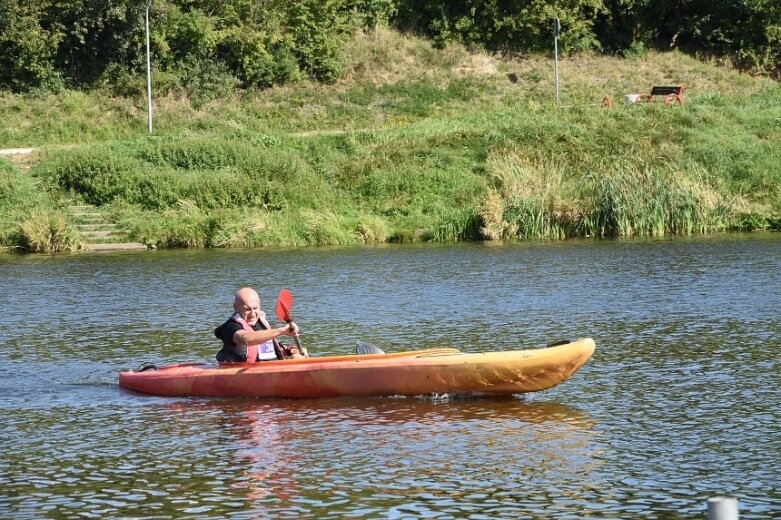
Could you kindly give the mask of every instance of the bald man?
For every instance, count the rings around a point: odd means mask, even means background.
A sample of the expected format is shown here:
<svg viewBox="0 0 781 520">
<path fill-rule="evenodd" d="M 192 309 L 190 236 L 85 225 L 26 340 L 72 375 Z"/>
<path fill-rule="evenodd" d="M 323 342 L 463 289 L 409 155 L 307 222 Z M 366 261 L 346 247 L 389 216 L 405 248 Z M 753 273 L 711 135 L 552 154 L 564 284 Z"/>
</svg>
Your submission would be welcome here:
<svg viewBox="0 0 781 520">
<path fill-rule="evenodd" d="M 299 328 L 294 322 L 279 328 L 272 328 L 266 319 L 265 314 L 260 308 L 260 297 L 254 289 L 245 286 L 236 292 L 233 306 L 234 314 L 214 331 L 215 336 L 223 341 L 223 346 L 216 356 L 219 362 L 253 362 L 279 359 L 304 357 L 295 346 L 287 348 L 282 347 L 277 340 L 280 335 L 298 336 Z"/>
</svg>

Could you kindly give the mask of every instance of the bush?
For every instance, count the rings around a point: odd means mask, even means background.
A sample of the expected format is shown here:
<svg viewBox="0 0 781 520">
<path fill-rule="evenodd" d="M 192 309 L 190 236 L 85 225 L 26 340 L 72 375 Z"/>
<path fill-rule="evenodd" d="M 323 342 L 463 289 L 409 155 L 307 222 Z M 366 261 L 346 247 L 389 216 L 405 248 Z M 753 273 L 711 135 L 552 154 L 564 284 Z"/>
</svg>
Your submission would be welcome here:
<svg viewBox="0 0 781 520">
<path fill-rule="evenodd" d="M 36 210 L 27 218 L 20 223 L 20 246 L 27 251 L 38 253 L 58 253 L 77 250 L 79 246 L 79 235 L 77 230 L 61 212 L 49 210 Z"/>
<path fill-rule="evenodd" d="M 225 63 L 193 55 L 189 55 L 183 59 L 179 68 L 179 74 L 181 78 L 181 89 L 186 93 L 196 108 L 205 103 L 217 99 L 227 99 L 236 95 L 236 90 L 240 83 L 237 77 L 230 72 Z"/>
<path fill-rule="evenodd" d="M 13 212 L 21 208 L 33 208 L 44 205 L 48 199 L 43 191 L 41 191 L 30 176 L 24 174 L 9 162 L 4 159 L 0 158 L 0 214 L 5 214 L 9 212 Z"/>
<path fill-rule="evenodd" d="M 32 213 L 45 211 L 54 205 L 47 193 L 38 186 L 31 177 L 21 172 L 14 166 L 4 159 L 0 159 L 0 246 L 7 247 L 29 249 L 29 244 L 20 227 L 20 222 L 25 221 Z"/>
<path fill-rule="evenodd" d="M 96 205 L 110 204 L 116 201 L 136 201 L 140 199 L 139 187 L 136 181 L 143 170 L 141 163 L 134 159 L 115 152 L 108 147 L 102 146 L 83 150 L 65 151 L 55 154 L 48 158 L 37 173 L 49 178 L 55 185 L 64 190 L 79 195 L 85 202 Z"/>
<path fill-rule="evenodd" d="M 139 155 L 144 160 L 156 166 L 170 166 L 174 168 L 186 170 L 197 169 L 214 169 L 240 165 L 246 163 L 255 152 L 252 146 L 244 143 L 225 141 L 219 139 L 199 137 L 195 138 L 163 141 L 156 139 L 152 140 L 142 148 Z"/>
<path fill-rule="evenodd" d="M 424 235 L 425 239 L 430 241 L 445 242 L 453 242 L 465 240 L 476 240 L 482 237 L 481 231 L 482 223 L 481 217 L 471 209 L 455 210 L 448 212 L 442 216 L 439 223 L 434 226 L 432 230 Z"/>
<path fill-rule="evenodd" d="M 180 201 L 175 207 L 159 212 L 153 212 L 129 208 L 116 210 L 117 219 L 133 238 L 149 246 L 160 247 L 204 247 L 208 245 L 209 231 L 212 226 L 213 218 L 202 212 L 199 208 L 189 201 Z"/>
<path fill-rule="evenodd" d="M 361 215 L 358 219 L 358 223 L 356 224 L 354 233 L 359 243 L 364 244 L 377 244 L 386 242 L 389 237 L 389 226 L 385 219 L 372 215 Z"/>
<path fill-rule="evenodd" d="M 559 17 L 562 25 L 560 40 L 561 49 L 573 51 L 600 48 L 594 32 L 596 14 L 604 10 L 604 0 L 579 0 L 567 3 L 563 6 L 544 0 L 530 0 L 520 4 L 516 2 L 497 2 L 485 0 L 463 0 L 444 3 L 432 0 L 422 1 L 401 0 L 399 4 L 398 14 L 395 19 L 400 27 L 423 31 L 431 36 L 437 44 L 443 47 L 450 43 L 457 42 L 494 49 L 509 49 L 518 51 L 547 50 L 551 47 L 552 18 Z"/>
<path fill-rule="evenodd" d="M 351 28 L 338 0 L 299 0 L 288 4 L 287 27 L 292 36 L 292 50 L 298 59 L 299 67 L 312 78 L 326 82 L 332 82 L 342 74 L 344 66 L 343 46 L 347 35 L 351 32 Z"/>
</svg>

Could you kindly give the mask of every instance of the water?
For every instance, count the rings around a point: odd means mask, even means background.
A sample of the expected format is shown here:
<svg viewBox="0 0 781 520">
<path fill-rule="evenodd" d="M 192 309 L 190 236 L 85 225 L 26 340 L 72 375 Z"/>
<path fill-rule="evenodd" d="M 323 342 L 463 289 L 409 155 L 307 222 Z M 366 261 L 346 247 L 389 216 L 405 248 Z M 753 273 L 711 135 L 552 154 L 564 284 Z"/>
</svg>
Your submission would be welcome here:
<svg viewBox="0 0 781 520">
<path fill-rule="evenodd" d="M 737 496 L 742 519 L 781 517 L 780 467 L 781 237 L 777 233 L 690 238 L 273 250 L 132 252 L 71 256 L 0 256 L 0 434 L 0 518 L 275 518 L 703 518 L 708 496 Z M 117 372 L 148 362 L 210 361 L 219 346 L 210 331 L 229 315 L 233 290 L 244 284 L 258 287 L 264 307 L 271 312 L 279 288 L 288 287 L 294 295 L 293 317 L 302 328 L 302 341 L 314 355 L 349 353 L 358 338 L 392 351 L 447 345 L 473 352 L 537 347 L 563 338 L 594 337 L 598 352 L 570 381 L 545 392 L 501 399 L 448 397 L 306 400 L 158 398 L 131 393 L 117 387 Z"/>
</svg>

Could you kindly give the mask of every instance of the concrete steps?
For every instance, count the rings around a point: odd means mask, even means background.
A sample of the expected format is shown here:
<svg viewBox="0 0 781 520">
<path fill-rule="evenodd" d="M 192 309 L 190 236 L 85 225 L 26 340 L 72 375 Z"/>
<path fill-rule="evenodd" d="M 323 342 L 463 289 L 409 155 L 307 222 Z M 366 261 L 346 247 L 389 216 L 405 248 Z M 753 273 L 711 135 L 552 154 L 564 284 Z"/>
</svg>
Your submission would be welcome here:
<svg viewBox="0 0 781 520">
<path fill-rule="evenodd" d="M 141 243 L 128 241 L 126 232 L 110 221 L 106 215 L 93 205 L 71 205 L 69 210 L 84 241 L 87 248 L 96 251 L 147 249 L 145 245 Z M 0 157 L 7 157 L 23 171 L 28 171 L 37 154 L 37 150 L 33 148 L 15 148 L 13 149 L 0 149 Z"/>
<path fill-rule="evenodd" d="M 115 223 L 110 221 L 109 217 L 97 207 L 92 205 L 73 205 L 68 208 L 88 249 L 98 251 L 148 249 L 145 245 L 141 243 L 128 241 L 127 233 Z"/>
<path fill-rule="evenodd" d="M 16 148 L 12 149 L 0 149 L 0 157 L 4 157 L 17 166 L 21 170 L 26 172 L 37 159 L 37 149 L 33 148 Z"/>
<path fill-rule="evenodd" d="M 105 251 L 128 250 L 146 250 L 148 249 L 144 244 L 135 242 L 117 242 L 115 243 L 91 243 L 90 246 L 91 250 L 96 251 Z"/>
</svg>

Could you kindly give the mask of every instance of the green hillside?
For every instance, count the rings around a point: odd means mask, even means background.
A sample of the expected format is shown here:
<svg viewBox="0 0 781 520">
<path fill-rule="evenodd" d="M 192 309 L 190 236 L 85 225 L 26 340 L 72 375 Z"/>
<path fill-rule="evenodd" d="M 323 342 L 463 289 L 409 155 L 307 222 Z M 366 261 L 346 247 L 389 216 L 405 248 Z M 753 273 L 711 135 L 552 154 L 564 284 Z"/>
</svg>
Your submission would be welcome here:
<svg viewBox="0 0 781 520">
<path fill-rule="evenodd" d="M 371 243 L 391 241 L 501 239 L 505 238 L 677 234 L 778 227 L 781 202 L 781 86 L 770 79 L 753 77 L 678 53 L 641 53 L 627 59 L 584 55 L 560 59 L 560 107 L 555 104 L 551 56 L 503 56 L 472 51 L 455 44 L 438 50 L 429 41 L 380 28 L 349 41 L 345 76 L 328 85 L 304 80 L 264 90 L 228 91 L 216 99 L 190 99 L 181 91 L 170 90 L 154 101 L 154 134 L 148 137 L 143 77 L 125 85 L 125 98 L 96 91 L 65 90 L 55 94 L 4 94 L 0 96 L 0 148 L 34 147 L 38 150 L 22 164 L 0 159 L 0 245 L 15 250 L 68 250 L 80 242 L 63 208 L 72 203 L 88 203 L 103 207 L 139 241 L 159 247 L 220 247 Z M 624 94 L 642 93 L 662 84 L 684 85 L 684 106 L 657 103 L 624 104 Z M 602 108 L 604 98 L 612 100 L 612 108 Z"/>
</svg>

